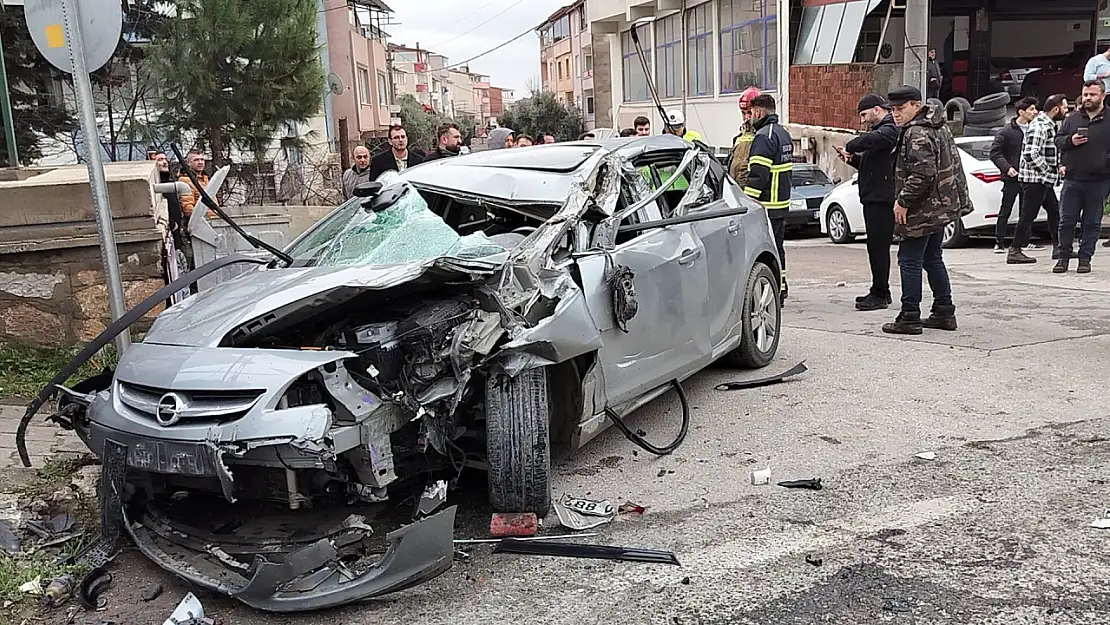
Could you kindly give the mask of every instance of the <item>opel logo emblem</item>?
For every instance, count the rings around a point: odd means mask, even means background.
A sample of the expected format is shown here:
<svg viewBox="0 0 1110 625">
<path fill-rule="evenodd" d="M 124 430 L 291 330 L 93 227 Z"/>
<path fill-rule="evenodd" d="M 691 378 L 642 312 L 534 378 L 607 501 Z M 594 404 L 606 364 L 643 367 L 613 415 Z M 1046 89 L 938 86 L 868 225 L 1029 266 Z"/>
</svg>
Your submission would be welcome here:
<svg viewBox="0 0 1110 625">
<path fill-rule="evenodd" d="M 180 420 L 182 412 L 185 406 L 185 402 L 178 394 L 170 392 L 163 395 L 159 400 L 156 409 L 156 419 L 159 424 L 164 427 L 172 426 Z"/>
</svg>

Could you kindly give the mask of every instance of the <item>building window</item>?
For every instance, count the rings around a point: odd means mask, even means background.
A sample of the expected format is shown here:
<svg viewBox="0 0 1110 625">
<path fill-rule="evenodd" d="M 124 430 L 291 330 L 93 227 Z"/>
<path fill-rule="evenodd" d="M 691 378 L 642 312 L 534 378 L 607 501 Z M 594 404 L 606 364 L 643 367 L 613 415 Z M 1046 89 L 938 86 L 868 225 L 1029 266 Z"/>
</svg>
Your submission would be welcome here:
<svg viewBox="0 0 1110 625">
<path fill-rule="evenodd" d="M 574 76 L 581 76 L 580 56 L 575 54 L 574 59 Z"/>
<path fill-rule="evenodd" d="M 853 62 L 860 42 L 860 35 L 867 13 L 876 5 L 868 0 L 854 0 L 844 3 L 807 7 L 803 9 L 794 59 L 794 64 L 832 64 Z"/>
<path fill-rule="evenodd" d="M 687 64 L 687 92 L 692 95 L 701 96 L 713 94 L 713 70 L 711 53 L 712 45 L 710 36 L 712 32 L 711 16 L 710 11 L 711 3 L 705 3 L 686 10 Z"/>
<path fill-rule="evenodd" d="M 580 31 L 585 32 L 588 28 L 588 20 L 585 12 L 578 13 L 580 26 Z"/>
<path fill-rule="evenodd" d="M 777 24 L 772 5 L 766 0 L 720 0 L 721 93 L 737 93 L 751 86 L 764 90 L 776 89 L 778 75 Z"/>
<path fill-rule="evenodd" d="M 556 42 L 568 37 L 570 34 L 570 19 L 569 15 L 564 15 L 563 17 L 558 19 L 552 26 L 552 41 Z"/>
<path fill-rule="evenodd" d="M 388 106 L 388 82 L 385 74 L 379 72 L 377 76 L 378 98 L 378 102 L 379 106 Z"/>
<path fill-rule="evenodd" d="M 563 65 L 562 61 L 558 61 L 557 63 L 558 67 L 558 79 L 561 80 L 563 79 L 564 75 L 563 69 Z"/>
<path fill-rule="evenodd" d="M 621 34 L 622 74 L 622 81 L 623 101 L 628 102 L 649 100 L 650 96 L 644 71 L 628 30 Z M 641 43 L 647 56 L 651 48 L 650 30 L 642 29 L 637 32 L 641 37 Z M 648 55 L 647 62 L 649 72 L 651 68 L 651 59 Z"/>
<path fill-rule="evenodd" d="M 592 116 L 594 113 L 594 92 L 591 88 L 587 90 L 584 90 L 583 96 L 585 101 L 585 114 Z"/>
<path fill-rule="evenodd" d="M 584 58 L 584 69 L 586 73 L 592 72 L 593 68 L 593 60 L 592 55 L 586 55 Z"/>
<path fill-rule="evenodd" d="M 370 77 L 368 69 L 360 66 L 357 69 L 357 75 L 359 95 L 359 100 L 362 105 L 370 105 L 372 101 L 370 90 Z"/>
<path fill-rule="evenodd" d="M 679 97 L 679 83 L 681 79 L 681 35 L 680 18 L 677 14 L 671 16 L 655 22 L 655 39 L 656 43 L 655 52 L 655 81 L 659 97 L 663 99 Z"/>
</svg>

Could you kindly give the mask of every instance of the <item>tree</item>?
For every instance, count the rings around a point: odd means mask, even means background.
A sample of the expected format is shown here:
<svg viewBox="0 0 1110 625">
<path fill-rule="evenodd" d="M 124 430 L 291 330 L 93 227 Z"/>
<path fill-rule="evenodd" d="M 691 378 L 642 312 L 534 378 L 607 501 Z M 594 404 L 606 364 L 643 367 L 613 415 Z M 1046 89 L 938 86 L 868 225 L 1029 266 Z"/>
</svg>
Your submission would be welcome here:
<svg viewBox="0 0 1110 625">
<path fill-rule="evenodd" d="M 3 40 L 3 53 L 7 74 L 8 90 L 11 101 L 18 154 L 21 164 L 28 164 L 42 157 L 42 139 L 71 131 L 75 126 L 75 118 L 54 95 L 52 80 L 57 72 L 38 51 L 30 36 L 25 21 L 22 7 L 4 5 L 0 10 L 0 30 Z M 0 166 L 9 166 L 7 155 L 6 135 L 0 132 Z"/>
<path fill-rule="evenodd" d="M 194 135 L 208 148 L 217 164 L 228 163 L 232 146 L 248 151 L 261 158 L 279 130 L 291 122 L 304 122 L 318 113 L 323 103 L 325 79 L 318 55 L 316 1 L 308 0 L 175 0 L 176 18 L 170 21 L 165 37 L 153 47 L 149 60 L 158 79 L 157 89 L 164 120 L 179 136 Z"/>
<path fill-rule="evenodd" d="M 558 141 L 566 141 L 577 140 L 584 129 L 584 122 L 582 114 L 576 107 L 563 104 L 551 92 L 533 90 L 530 98 L 515 103 L 498 118 L 499 125 L 513 130 L 519 134 L 528 134 L 534 137 L 543 133 L 552 133 Z"/>
</svg>

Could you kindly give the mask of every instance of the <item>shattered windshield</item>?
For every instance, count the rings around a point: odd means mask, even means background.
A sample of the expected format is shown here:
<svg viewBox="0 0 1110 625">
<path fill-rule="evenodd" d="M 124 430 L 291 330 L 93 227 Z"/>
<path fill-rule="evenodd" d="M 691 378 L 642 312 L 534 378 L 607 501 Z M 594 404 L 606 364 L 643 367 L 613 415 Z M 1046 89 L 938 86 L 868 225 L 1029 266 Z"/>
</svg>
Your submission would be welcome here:
<svg viewBox="0 0 1110 625">
<path fill-rule="evenodd" d="M 506 250 L 480 232 L 462 237 L 428 208 L 427 203 L 416 189 L 401 180 L 397 172 L 387 172 L 378 179 L 386 188 L 394 184 L 407 184 L 410 189 L 393 205 L 379 212 L 362 207 L 365 198 L 353 198 L 315 226 L 305 236 L 285 251 L 294 259 L 293 267 L 318 266 L 383 265 L 404 263 L 446 257 L 469 259 L 491 256 Z"/>
</svg>

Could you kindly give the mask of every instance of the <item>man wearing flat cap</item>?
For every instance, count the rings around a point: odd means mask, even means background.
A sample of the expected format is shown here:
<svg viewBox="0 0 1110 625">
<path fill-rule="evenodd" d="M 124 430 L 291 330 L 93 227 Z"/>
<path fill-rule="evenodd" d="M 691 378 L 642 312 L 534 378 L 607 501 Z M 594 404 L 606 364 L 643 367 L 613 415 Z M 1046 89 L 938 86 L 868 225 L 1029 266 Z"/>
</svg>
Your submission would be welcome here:
<svg viewBox="0 0 1110 625">
<path fill-rule="evenodd" d="M 901 311 L 894 322 L 883 325 L 882 331 L 893 334 L 921 334 L 925 328 L 955 331 L 957 327 L 950 280 L 943 259 L 942 239 L 945 226 L 973 211 L 961 161 L 942 109 L 924 103 L 920 89 L 904 85 L 888 94 L 894 120 L 901 129 L 894 151 L 895 233 L 901 237 L 898 254 L 902 293 Z M 923 269 L 933 292 L 933 302 L 930 316 L 923 320 L 920 311 Z"/>
<path fill-rule="evenodd" d="M 867 94 L 859 101 L 858 110 L 862 127 L 870 129 L 848 142 L 843 149 L 838 148 L 841 160 L 858 170 L 858 188 L 867 235 L 866 244 L 873 283 L 868 293 L 856 299 L 856 308 L 862 311 L 885 310 L 892 302 L 889 280 L 890 264 L 890 251 L 894 228 L 893 205 L 894 200 L 893 151 L 899 132 L 885 100 L 877 94 Z"/>
</svg>

